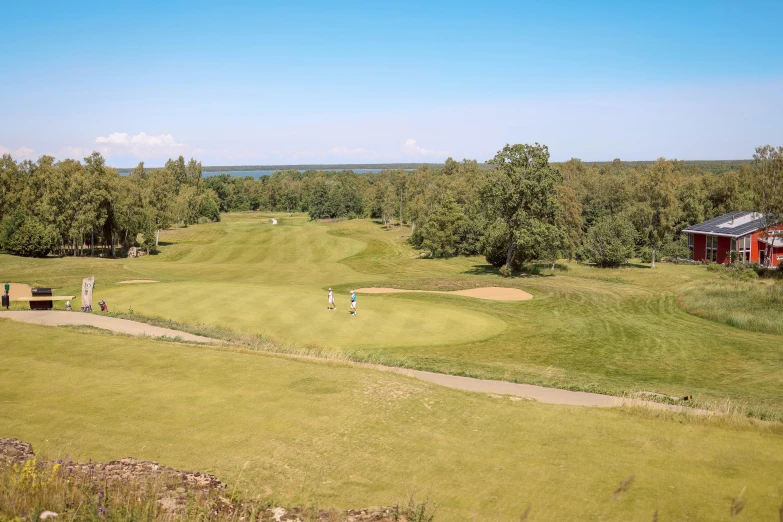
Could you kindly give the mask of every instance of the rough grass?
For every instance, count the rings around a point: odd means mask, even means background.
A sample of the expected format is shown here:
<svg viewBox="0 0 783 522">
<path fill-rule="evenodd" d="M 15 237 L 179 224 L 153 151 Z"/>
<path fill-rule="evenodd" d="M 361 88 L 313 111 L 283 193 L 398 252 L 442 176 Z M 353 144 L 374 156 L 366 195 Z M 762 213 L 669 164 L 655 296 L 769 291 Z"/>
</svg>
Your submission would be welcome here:
<svg viewBox="0 0 783 522">
<path fill-rule="evenodd" d="M 538 266 L 539 274 L 504 279 L 481 258 L 420 259 L 406 241 L 407 229 L 393 226 L 388 231 L 367 219 L 328 224 L 308 221 L 304 216 L 278 216 L 280 225 L 270 226 L 269 213 L 228 214 L 222 222 L 163 232 L 162 254 L 134 260 L 66 259 L 29 260 L 0 255 L 0 274 L 17 281 L 59 287 L 58 292 L 78 293 L 81 276 L 97 276 L 96 299 L 106 298 L 112 311 L 126 312 L 132 307 L 136 313 L 273 340 L 279 344 L 343 352 L 351 358 L 455 374 L 618 394 L 646 391 L 676 396 L 693 395 L 696 402 L 706 404 L 730 400 L 740 408 L 771 418 L 783 417 L 783 353 L 780 334 L 739 329 L 718 320 L 691 314 L 678 305 L 679 294 L 711 289 L 715 277 L 702 267 L 662 264 L 654 270 L 639 264 L 612 271 L 562 262 L 556 270 Z M 351 287 L 380 286 L 421 289 L 455 289 L 495 285 L 520 287 L 535 296 L 530 302 L 506 303 L 437 294 L 359 295 L 359 317 L 326 311 L 326 288 L 333 287 L 340 299 Z M 113 285 L 124 279 L 156 279 L 162 283 L 143 285 Z"/>
<path fill-rule="evenodd" d="M 425 491 L 437 506 L 436 520 L 516 521 L 530 507 L 530 520 L 651 520 L 657 510 L 659 520 L 712 520 L 728 518 L 732 501 L 745 488 L 744 519 L 774 520 L 783 497 L 780 470 L 783 466 L 783 435 L 778 424 L 711 418 L 695 418 L 671 413 L 553 406 L 449 390 L 398 375 L 329 362 L 305 362 L 216 347 L 192 346 L 0 321 L 4 339 L 0 369 L 0 433 L 32 442 L 40 458 L 108 461 L 125 456 L 154 460 L 173 467 L 214 473 L 240 494 L 267 499 L 277 505 L 297 505 L 339 509 L 406 502 L 410 490 Z"/>
<path fill-rule="evenodd" d="M 263 502 L 222 502 L 218 494 L 211 491 L 192 496 L 180 506 L 178 511 L 164 510 L 158 499 L 163 497 L 167 487 L 165 478 L 152 479 L 145 481 L 107 483 L 70 473 L 69 468 L 74 462 L 61 459 L 57 462 L 40 462 L 36 458 L 9 467 L 0 465 L 0 520 L 18 521 L 27 520 L 42 520 L 41 515 L 60 521 L 127 521 L 210 520 L 221 522 L 248 520 L 260 520 L 269 506 Z"/>
<path fill-rule="evenodd" d="M 765 281 L 732 281 L 717 280 L 689 289 L 682 294 L 681 301 L 684 308 L 695 315 L 724 323 L 737 328 L 771 334 L 783 334 L 783 284 L 775 284 Z"/>
</svg>

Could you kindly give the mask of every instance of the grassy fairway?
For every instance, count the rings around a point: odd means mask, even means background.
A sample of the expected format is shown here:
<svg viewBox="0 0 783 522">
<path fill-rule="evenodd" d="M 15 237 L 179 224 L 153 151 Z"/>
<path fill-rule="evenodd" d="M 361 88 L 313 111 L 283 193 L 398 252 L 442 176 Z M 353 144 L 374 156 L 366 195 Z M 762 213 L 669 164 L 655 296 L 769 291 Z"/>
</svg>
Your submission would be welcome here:
<svg viewBox="0 0 783 522">
<path fill-rule="evenodd" d="M 305 216 L 277 216 L 280 224 L 272 226 L 269 213 L 226 214 L 223 222 L 163 232 L 162 254 L 135 260 L 75 259 L 29 260 L 0 255 L 0 274 L 14 281 L 58 287 L 58 293 L 77 292 L 81 276 L 97 275 L 97 299 L 106 298 L 113 310 L 174 319 L 188 323 L 202 323 L 245 333 L 265 334 L 283 342 L 318 345 L 392 363 L 445 372 L 615 393 L 649 391 L 678 395 L 693 394 L 698 401 L 708 402 L 728 399 L 765 418 L 783 418 L 783 336 L 773 332 L 756 332 L 690 314 L 677 305 L 680 294 L 691 296 L 710 288 L 715 276 L 700 267 L 661 264 L 655 271 L 641 265 L 617 270 L 604 270 L 573 264 L 564 264 L 565 270 L 542 270 L 541 276 L 503 280 L 479 258 L 440 260 L 420 259 L 405 241 L 406 229 L 385 230 L 366 219 L 329 224 L 309 222 Z M 345 316 L 345 296 L 348 288 L 374 285 L 421 289 L 447 289 L 499 285 L 517 286 L 535 295 L 532 301 L 500 303 L 461 297 L 427 294 L 369 295 L 359 296 L 360 317 Z M 326 287 L 337 289 L 339 313 L 325 311 Z M 156 279 L 162 283 L 136 286 L 113 285 L 123 279 Z"/>
<path fill-rule="evenodd" d="M 650 520 L 657 509 L 661 520 L 712 520 L 728 518 L 730 501 L 747 485 L 742 520 L 774 520 L 783 495 L 783 440 L 778 427 L 720 427 L 721 420 L 704 419 L 682 423 L 628 411 L 561 407 L 476 395 L 441 388 L 397 375 L 327 363 L 300 362 L 256 354 L 36 326 L 0 320 L 4 343 L 0 347 L 0 434 L 31 441 L 40 455 L 106 460 L 131 455 L 175 466 L 213 472 L 244 491 L 276 497 L 281 503 L 329 506 L 344 508 L 402 501 L 412 484 L 439 503 L 438 520 L 515 520 L 531 504 L 531 520 Z M 629 491 L 616 501 L 610 498 L 622 479 L 631 475 L 636 477 Z"/>
</svg>

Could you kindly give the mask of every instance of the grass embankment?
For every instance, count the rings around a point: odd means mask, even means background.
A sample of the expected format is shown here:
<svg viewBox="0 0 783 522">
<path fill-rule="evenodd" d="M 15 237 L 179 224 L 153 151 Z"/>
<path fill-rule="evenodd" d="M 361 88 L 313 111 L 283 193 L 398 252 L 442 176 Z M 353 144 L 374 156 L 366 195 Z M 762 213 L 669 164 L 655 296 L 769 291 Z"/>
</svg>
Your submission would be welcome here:
<svg viewBox="0 0 783 522">
<path fill-rule="evenodd" d="M 742 330 L 688 313 L 677 304 L 677 296 L 688 290 L 709 289 L 714 276 L 702 267 L 661 264 L 655 271 L 639 264 L 614 271 L 564 263 L 556 271 L 542 269 L 540 276 L 503 279 L 480 258 L 420 259 L 406 241 L 407 229 L 385 229 L 366 219 L 327 224 L 310 222 L 303 216 L 279 216 L 279 225 L 270 226 L 269 214 L 249 213 L 224 216 L 223 222 L 163 232 L 162 254 L 135 260 L 52 259 L 27 261 L 0 255 L 0 272 L 15 281 L 56 286 L 76 294 L 81 276 L 97 276 L 96 299 L 107 298 L 111 310 L 173 320 L 312 351 L 338 353 L 345 357 L 455 374 L 617 394 L 646 391 L 681 397 L 690 394 L 702 405 L 727 400 L 762 418 L 783 418 L 783 354 L 780 335 Z M 443 290 L 496 285 L 520 287 L 534 295 L 532 301 L 504 303 L 437 294 L 359 295 L 359 317 L 346 313 L 347 290 L 352 287 L 375 286 Z M 326 312 L 326 287 L 337 290 L 339 312 Z M 123 279 L 154 279 L 162 282 L 146 285 L 113 285 Z"/>
<path fill-rule="evenodd" d="M 532 520 L 649 520 L 657 509 L 659 520 L 711 520 L 728 518 L 731 502 L 745 487 L 743 519 L 774 519 L 783 497 L 783 437 L 777 424 L 759 424 L 750 421 L 684 417 L 669 413 L 550 406 L 449 390 L 401 376 L 329 362 L 305 362 L 221 348 L 184 345 L 43 327 L 0 320 L 3 338 L 0 372 L 0 433 L 32 442 L 39 457 L 108 460 L 126 456 L 155 460 L 172 467 L 212 472 L 242 493 L 271 499 L 276 504 L 345 508 L 405 501 L 412 488 L 438 502 L 437 520 L 516 520 L 530 506 Z M 633 484 L 615 501 L 612 497 L 622 480 L 634 475 Z"/>
</svg>

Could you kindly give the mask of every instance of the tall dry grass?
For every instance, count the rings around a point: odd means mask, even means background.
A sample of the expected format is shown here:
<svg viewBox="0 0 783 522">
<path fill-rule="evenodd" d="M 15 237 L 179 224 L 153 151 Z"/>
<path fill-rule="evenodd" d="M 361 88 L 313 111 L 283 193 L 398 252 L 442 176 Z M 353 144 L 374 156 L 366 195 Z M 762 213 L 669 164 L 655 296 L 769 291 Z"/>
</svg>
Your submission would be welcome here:
<svg viewBox="0 0 783 522">
<path fill-rule="evenodd" d="M 762 281 L 715 280 L 689 289 L 680 296 L 679 303 L 689 313 L 746 330 L 775 334 L 783 334 L 783 283 L 772 284 Z"/>
</svg>

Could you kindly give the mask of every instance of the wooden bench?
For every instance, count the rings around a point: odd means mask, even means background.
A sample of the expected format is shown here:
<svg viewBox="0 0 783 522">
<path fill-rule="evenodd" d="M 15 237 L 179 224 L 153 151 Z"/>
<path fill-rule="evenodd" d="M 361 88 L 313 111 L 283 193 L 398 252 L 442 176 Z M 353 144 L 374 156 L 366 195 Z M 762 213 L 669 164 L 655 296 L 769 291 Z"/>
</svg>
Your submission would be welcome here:
<svg viewBox="0 0 783 522">
<path fill-rule="evenodd" d="M 66 301 L 74 299 L 75 296 L 52 296 L 52 288 L 31 288 L 32 297 L 20 297 L 16 299 L 16 301 L 29 302 L 31 310 L 51 310 L 53 307 L 53 301 Z"/>
</svg>

